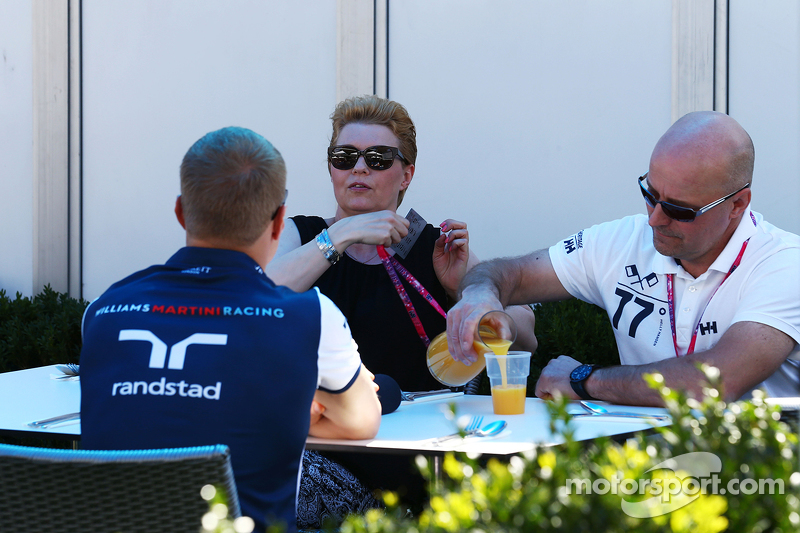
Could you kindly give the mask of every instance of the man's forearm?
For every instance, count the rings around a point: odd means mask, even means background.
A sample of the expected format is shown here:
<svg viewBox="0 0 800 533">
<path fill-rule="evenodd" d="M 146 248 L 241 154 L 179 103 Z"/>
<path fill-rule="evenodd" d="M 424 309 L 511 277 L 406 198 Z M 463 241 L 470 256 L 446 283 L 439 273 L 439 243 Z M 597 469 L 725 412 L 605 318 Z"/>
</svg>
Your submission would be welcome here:
<svg viewBox="0 0 800 533">
<path fill-rule="evenodd" d="M 794 341 L 787 335 L 766 325 L 750 322 L 739 322 L 730 327 L 721 340 L 712 348 L 703 352 L 663 360 L 644 365 L 633 365 L 600 369 L 591 374 L 585 385 L 589 394 L 611 402 L 644 405 L 653 405 L 658 396 L 641 377 L 644 373 L 658 372 L 664 376 L 664 384 L 668 387 L 682 390 L 700 399 L 707 380 L 698 367 L 703 364 L 718 368 L 720 372 L 720 391 L 724 400 L 734 401 L 766 379 L 779 368 L 794 347 Z"/>
<path fill-rule="evenodd" d="M 467 273 L 462 281 L 459 293 L 459 298 L 468 287 L 473 287 L 492 291 L 503 306 L 533 303 L 566 299 L 571 297 L 559 280 L 551 263 L 548 249 L 544 249 L 519 257 L 496 259 L 479 263 Z"/>
<path fill-rule="evenodd" d="M 470 269 L 465 275 L 460 284 L 457 294 L 457 299 L 461 299 L 464 291 L 469 288 L 475 291 L 479 290 L 483 291 L 487 291 L 499 298 L 500 294 L 499 282 L 502 278 L 500 271 L 501 266 L 497 264 L 499 260 L 491 260 L 479 263 Z"/>
<path fill-rule="evenodd" d="M 602 400 L 617 404 L 651 406 L 664 406 L 663 401 L 659 391 L 651 388 L 644 378 L 645 374 L 658 373 L 664 376 L 664 384 L 668 387 L 682 390 L 698 398 L 702 397 L 702 390 L 705 378 L 702 372 L 694 366 L 692 362 L 680 359 L 671 360 L 641 365 L 625 365 L 596 369 L 587 380 L 584 386 L 589 394 Z"/>
</svg>

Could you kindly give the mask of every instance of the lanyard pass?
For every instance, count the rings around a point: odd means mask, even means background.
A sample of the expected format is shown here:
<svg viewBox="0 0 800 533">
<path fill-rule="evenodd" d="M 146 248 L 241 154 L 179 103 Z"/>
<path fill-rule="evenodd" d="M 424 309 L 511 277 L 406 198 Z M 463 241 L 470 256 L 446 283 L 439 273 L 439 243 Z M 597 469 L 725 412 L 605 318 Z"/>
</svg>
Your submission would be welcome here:
<svg viewBox="0 0 800 533">
<path fill-rule="evenodd" d="M 713 292 L 702 312 L 700 316 L 689 345 L 686 355 L 690 355 L 694 352 L 697 336 L 702 320 L 704 314 L 711 300 L 719 289 L 733 272 L 737 269 L 740 264 L 749 241 L 749 239 L 744 242 L 738 255 L 723 279 Z M 667 292 L 670 321 L 675 352 L 677 357 L 681 357 L 678 347 L 676 331 L 676 326 L 673 281 L 674 274 L 666 274 L 667 288 Z"/>
<path fill-rule="evenodd" d="M 433 297 L 416 278 L 412 275 L 394 258 L 389 255 L 383 246 L 377 246 L 378 254 L 389 276 L 409 315 L 420 338 L 426 347 L 430 344 L 430 340 L 426 333 L 413 304 L 400 279 L 400 275 L 427 301 L 446 319 L 446 313 Z"/>
</svg>

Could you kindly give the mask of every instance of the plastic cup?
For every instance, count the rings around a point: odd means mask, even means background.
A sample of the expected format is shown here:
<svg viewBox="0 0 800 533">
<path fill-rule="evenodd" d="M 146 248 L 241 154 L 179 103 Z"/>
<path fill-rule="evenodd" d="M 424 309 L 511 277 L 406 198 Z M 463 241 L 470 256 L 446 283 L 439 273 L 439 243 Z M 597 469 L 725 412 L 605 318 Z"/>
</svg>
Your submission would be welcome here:
<svg viewBox="0 0 800 533">
<path fill-rule="evenodd" d="M 528 374 L 529 376 L 531 352 L 511 351 L 505 356 L 498 356 L 490 352 L 485 354 L 486 369 L 490 381 L 494 415 L 510 415 L 523 414 L 525 410 L 527 383 Z"/>
</svg>

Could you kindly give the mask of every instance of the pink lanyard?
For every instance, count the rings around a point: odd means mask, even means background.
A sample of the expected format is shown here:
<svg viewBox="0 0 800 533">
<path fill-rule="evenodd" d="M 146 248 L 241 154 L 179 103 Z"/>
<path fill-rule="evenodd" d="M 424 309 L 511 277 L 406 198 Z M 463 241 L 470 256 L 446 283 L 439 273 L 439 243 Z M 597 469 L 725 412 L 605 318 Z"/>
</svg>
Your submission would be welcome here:
<svg viewBox="0 0 800 533">
<path fill-rule="evenodd" d="M 749 239 L 744 242 L 738 255 L 728 272 L 718 286 L 714 291 L 705 306 L 692 336 L 686 355 L 691 355 L 694 351 L 698 331 L 702 322 L 702 318 L 711 300 L 722 285 L 740 264 L 749 240 Z M 676 357 L 680 357 L 678 346 L 676 333 L 674 301 L 673 282 L 674 274 L 667 274 L 667 293 L 671 328 Z"/>
<path fill-rule="evenodd" d="M 430 340 L 425 331 L 413 305 L 398 275 L 398 273 L 412 285 L 422 297 L 426 299 L 442 316 L 446 318 L 446 313 L 430 294 L 414 276 L 409 273 L 396 259 L 388 254 L 383 246 L 377 246 L 377 251 L 389 276 L 409 315 L 420 338 L 426 347 L 430 344 Z"/>
</svg>

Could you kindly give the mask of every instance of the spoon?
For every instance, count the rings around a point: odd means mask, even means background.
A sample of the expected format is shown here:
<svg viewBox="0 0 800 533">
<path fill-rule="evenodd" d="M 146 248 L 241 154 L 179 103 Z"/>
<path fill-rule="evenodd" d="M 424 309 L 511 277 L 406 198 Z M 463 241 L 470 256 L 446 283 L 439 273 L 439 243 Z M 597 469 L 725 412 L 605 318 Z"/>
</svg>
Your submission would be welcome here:
<svg viewBox="0 0 800 533">
<path fill-rule="evenodd" d="M 665 415 L 660 415 L 641 413 L 615 412 L 608 411 L 607 409 L 600 405 L 585 401 L 581 401 L 580 404 L 594 416 L 602 416 L 602 415 L 614 417 L 629 418 L 638 418 L 662 420 L 670 420 L 669 416 Z"/>
<path fill-rule="evenodd" d="M 494 436 L 498 434 L 506 428 L 507 422 L 503 420 L 498 420 L 488 424 L 482 428 L 476 431 L 471 435 L 482 437 Z"/>
</svg>

